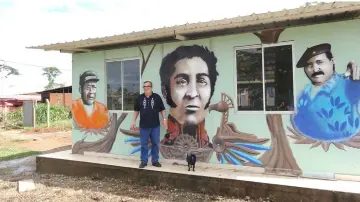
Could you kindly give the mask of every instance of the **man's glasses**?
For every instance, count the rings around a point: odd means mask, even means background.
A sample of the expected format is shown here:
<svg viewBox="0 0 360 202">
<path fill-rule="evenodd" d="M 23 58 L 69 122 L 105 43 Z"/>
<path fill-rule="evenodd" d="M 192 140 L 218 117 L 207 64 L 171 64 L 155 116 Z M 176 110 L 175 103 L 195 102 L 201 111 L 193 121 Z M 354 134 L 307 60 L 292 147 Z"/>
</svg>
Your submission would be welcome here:
<svg viewBox="0 0 360 202">
<path fill-rule="evenodd" d="M 151 88 L 153 86 L 143 86 L 143 88 Z"/>
</svg>

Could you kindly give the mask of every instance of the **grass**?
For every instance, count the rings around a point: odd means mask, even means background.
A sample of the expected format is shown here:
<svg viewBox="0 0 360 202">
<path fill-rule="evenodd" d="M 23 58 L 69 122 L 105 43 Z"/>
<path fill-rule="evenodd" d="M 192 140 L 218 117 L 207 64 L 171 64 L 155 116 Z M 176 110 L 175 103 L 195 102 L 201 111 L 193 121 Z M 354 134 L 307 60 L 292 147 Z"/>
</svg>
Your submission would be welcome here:
<svg viewBox="0 0 360 202">
<path fill-rule="evenodd" d="M 50 127 L 47 127 L 47 124 L 37 124 L 35 128 L 31 127 L 24 127 L 22 133 L 44 133 L 53 132 L 68 131 L 72 130 L 72 119 L 67 119 L 69 120 L 64 120 L 52 123 L 50 123 Z"/>
<path fill-rule="evenodd" d="M 28 150 L 21 148 L 0 148 L 0 161 L 6 161 L 21 158 L 27 157 L 29 156 L 41 154 L 41 152 L 39 151 L 34 151 Z"/>
</svg>

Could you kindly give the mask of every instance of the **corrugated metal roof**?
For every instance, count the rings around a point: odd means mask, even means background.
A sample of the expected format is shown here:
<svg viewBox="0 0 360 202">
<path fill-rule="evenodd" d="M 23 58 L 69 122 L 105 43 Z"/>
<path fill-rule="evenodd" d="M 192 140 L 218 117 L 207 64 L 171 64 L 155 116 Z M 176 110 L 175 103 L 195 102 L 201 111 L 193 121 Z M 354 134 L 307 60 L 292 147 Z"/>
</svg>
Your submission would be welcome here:
<svg viewBox="0 0 360 202">
<path fill-rule="evenodd" d="M 55 88 L 54 89 L 39 91 L 35 93 L 37 93 L 41 94 L 42 93 L 49 93 L 60 92 L 65 91 L 69 92 L 67 91 L 72 90 L 72 85 L 68 86 L 67 86 Z"/>
<path fill-rule="evenodd" d="M 352 19 L 360 16 L 360 2 L 335 2 L 331 3 L 321 3 L 314 5 L 292 9 L 251 15 L 212 21 L 206 22 L 194 23 L 156 29 L 143 31 L 133 32 L 119 35 L 109 36 L 98 38 L 92 38 L 69 42 L 27 47 L 32 49 L 55 50 L 65 52 L 84 52 L 101 49 L 117 45 L 118 46 L 140 45 L 148 43 L 156 43 L 174 40 L 176 35 L 180 35 L 190 39 L 199 38 L 209 36 L 214 36 L 252 31 L 258 31 L 266 29 L 272 29 L 278 27 L 286 27 L 299 25 L 312 24 L 334 20 L 339 20 Z M 313 20 L 315 19 L 322 19 L 320 20 Z"/>
</svg>

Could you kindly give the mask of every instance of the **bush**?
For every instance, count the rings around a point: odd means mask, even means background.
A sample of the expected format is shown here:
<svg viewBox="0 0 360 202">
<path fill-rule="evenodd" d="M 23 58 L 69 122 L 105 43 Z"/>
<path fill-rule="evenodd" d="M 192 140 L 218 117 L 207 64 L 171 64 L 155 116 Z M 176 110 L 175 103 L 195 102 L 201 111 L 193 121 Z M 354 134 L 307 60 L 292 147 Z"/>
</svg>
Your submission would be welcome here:
<svg viewBox="0 0 360 202">
<path fill-rule="evenodd" d="M 50 122 L 52 123 L 69 119 L 69 113 L 71 113 L 71 111 L 69 108 L 61 106 L 52 105 L 51 107 L 50 105 Z M 23 124 L 23 109 L 22 107 L 18 109 L 13 111 L 12 111 L 7 114 L 7 121 L 12 123 L 13 125 L 22 126 Z M 36 109 L 36 124 L 46 124 L 47 122 L 47 104 L 42 103 L 38 103 Z"/>
</svg>

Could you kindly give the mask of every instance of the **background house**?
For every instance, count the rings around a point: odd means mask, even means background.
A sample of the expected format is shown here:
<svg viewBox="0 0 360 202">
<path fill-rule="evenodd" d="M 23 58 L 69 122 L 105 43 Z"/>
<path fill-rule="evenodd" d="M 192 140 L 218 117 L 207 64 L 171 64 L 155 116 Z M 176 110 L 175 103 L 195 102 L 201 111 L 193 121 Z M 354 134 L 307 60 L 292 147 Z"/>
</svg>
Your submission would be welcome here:
<svg viewBox="0 0 360 202">
<path fill-rule="evenodd" d="M 71 108 L 72 86 L 65 86 L 67 87 L 62 87 L 49 90 L 47 90 L 36 92 L 36 93 L 41 95 L 41 102 L 46 103 L 46 99 L 49 99 L 51 105 L 60 105 L 65 106 Z"/>
<path fill-rule="evenodd" d="M 5 112 L 8 112 L 23 106 L 24 101 L 37 101 L 37 102 L 41 101 L 41 95 L 37 94 L 32 94 L 34 95 L 1 95 L 0 98 L 0 107 L 2 111 L 6 109 L 8 110 Z"/>
</svg>

